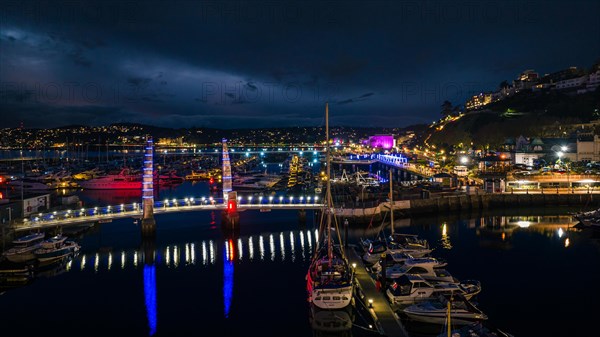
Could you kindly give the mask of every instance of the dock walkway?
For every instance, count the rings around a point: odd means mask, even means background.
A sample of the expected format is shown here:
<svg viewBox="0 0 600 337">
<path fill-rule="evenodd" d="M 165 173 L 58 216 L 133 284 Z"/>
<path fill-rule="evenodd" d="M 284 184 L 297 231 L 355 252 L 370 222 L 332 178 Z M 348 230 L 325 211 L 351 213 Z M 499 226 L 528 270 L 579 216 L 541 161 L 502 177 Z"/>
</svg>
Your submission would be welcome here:
<svg viewBox="0 0 600 337">
<path fill-rule="evenodd" d="M 360 288 L 365 296 L 365 301 L 368 303 L 369 298 L 373 300 L 372 307 L 370 310 L 375 319 L 379 332 L 383 335 L 391 337 L 407 337 L 409 336 L 404 327 L 390 306 L 390 304 L 381 292 L 377 291 L 374 281 L 368 272 L 362 260 L 356 251 L 355 246 L 348 246 L 346 253 L 350 264 L 356 263 L 355 275 Z"/>
</svg>

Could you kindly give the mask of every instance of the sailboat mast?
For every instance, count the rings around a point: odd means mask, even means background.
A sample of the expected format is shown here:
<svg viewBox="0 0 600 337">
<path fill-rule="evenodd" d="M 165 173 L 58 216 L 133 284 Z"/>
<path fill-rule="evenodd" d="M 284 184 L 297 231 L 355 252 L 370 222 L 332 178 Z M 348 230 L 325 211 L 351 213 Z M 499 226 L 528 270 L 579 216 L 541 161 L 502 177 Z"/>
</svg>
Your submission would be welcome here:
<svg viewBox="0 0 600 337">
<path fill-rule="evenodd" d="M 389 186 L 390 190 L 389 194 L 390 194 L 389 198 L 390 202 L 390 216 L 391 226 L 390 224 L 391 229 L 391 233 L 393 236 L 394 232 L 394 212 L 393 214 L 394 207 L 393 194 L 392 175 L 392 169 L 390 169 L 389 172 Z"/>
<path fill-rule="evenodd" d="M 331 197 L 330 166 L 330 146 L 329 131 L 328 108 L 328 103 L 326 103 L 326 167 L 327 165 L 326 172 L 327 181 L 326 190 L 326 196 L 327 218 L 327 233 L 328 255 L 329 263 L 331 266 L 333 255 L 332 245 L 331 238 Z"/>
</svg>

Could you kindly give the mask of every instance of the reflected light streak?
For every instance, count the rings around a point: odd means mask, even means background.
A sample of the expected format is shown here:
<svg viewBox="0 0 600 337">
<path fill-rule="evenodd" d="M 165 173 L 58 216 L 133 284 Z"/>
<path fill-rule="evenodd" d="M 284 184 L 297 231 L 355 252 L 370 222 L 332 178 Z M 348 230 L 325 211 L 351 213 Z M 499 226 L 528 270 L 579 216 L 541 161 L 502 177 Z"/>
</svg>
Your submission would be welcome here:
<svg viewBox="0 0 600 337">
<path fill-rule="evenodd" d="M 191 258 L 191 264 L 194 265 L 195 265 L 196 261 L 195 246 L 195 244 L 193 243 L 190 244 Z"/>
<path fill-rule="evenodd" d="M 238 238 L 238 250 L 239 260 L 241 261 L 243 258 L 243 246 L 241 238 Z"/>
<path fill-rule="evenodd" d="M 209 242 L 210 264 L 215 264 L 215 257 L 213 241 L 211 239 Z"/>
<path fill-rule="evenodd" d="M 66 271 L 70 271 L 71 269 L 73 260 L 69 260 L 66 266 Z"/>
<path fill-rule="evenodd" d="M 86 257 L 84 253 L 81 258 L 80 270 L 84 270 L 85 269 L 86 261 Z"/>
<path fill-rule="evenodd" d="M 308 247 L 309 251 L 312 251 L 312 239 L 311 232 L 309 231 L 307 231 L 307 237 Z"/>
<path fill-rule="evenodd" d="M 272 234 L 270 234 L 269 237 L 270 252 L 271 256 L 271 261 L 274 261 L 275 259 L 275 249 L 274 238 Z"/>
<path fill-rule="evenodd" d="M 300 231 L 300 242 L 302 254 L 303 261 L 305 259 L 305 255 L 304 238 L 304 232 Z"/>
<path fill-rule="evenodd" d="M 205 265 L 206 266 L 208 261 L 208 257 L 206 243 L 204 240 L 202 243 L 202 253 L 203 265 Z"/>
<path fill-rule="evenodd" d="M 557 230 L 557 234 L 560 239 L 564 234 L 564 232 L 562 228 L 560 228 Z"/>
<path fill-rule="evenodd" d="M 137 268 L 138 264 L 138 253 L 136 250 L 134 253 L 134 267 Z"/>
<path fill-rule="evenodd" d="M 156 284 L 155 265 L 145 265 L 144 268 L 144 289 L 145 301 L 147 316 L 149 331 L 149 336 L 153 336 L 156 332 L 157 324 L 157 313 L 156 290 Z"/>
<path fill-rule="evenodd" d="M 230 260 L 228 254 L 223 254 L 224 273 L 223 284 L 224 315 L 227 319 L 230 313 L 233 291 L 233 274 L 234 270 L 233 261 L 233 257 L 232 255 Z M 225 242 L 225 248 L 226 252 L 231 251 L 233 255 L 233 243 L 230 239 L 229 242 Z"/>
<path fill-rule="evenodd" d="M 253 260 L 254 254 L 254 249 L 253 240 L 251 236 L 248 238 L 249 250 L 249 256 L 250 260 Z"/>
<path fill-rule="evenodd" d="M 281 260 L 284 261 L 285 259 L 285 243 L 284 245 L 285 240 L 283 235 L 283 231 L 282 233 L 281 231 L 279 239 L 280 240 L 281 256 Z"/>
<path fill-rule="evenodd" d="M 452 247 L 449 236 L 447 234 L 447 225 L 445 222 L 442 227 L 442 235 L 441 242 L 442 248 L 447 249 L 451 249 Z"/>
<path fill-rule="evenodd" d="M 290 232 L 290 244 L 292 257 L 291 258 L 293 263 L 295 260 L 295 249 L 294 240 L 294 236 L 293 232 Z"/>
<path fill-rule="evenodd" d="M 107 269 L 110 271 L 112 267 L 112 252 L 109 252 L 108 259 L 108 265 Z"/>
<path fill-rule="evenodd" d="M 225 242 L 225 252 L 226 260 L 231 260 L 230 258 L 230 254 L 228 242 Z"/>
<path fill-rule="evenodd" d="M 99 255 L 97 252 L 95 255 L 94 267 L 94 271 L 97 272 L 98 272 L 99 262 Z"/>
<path fill-rule="evenodd" d="M 191 256 L 189 247 L 189 243 L 186 243 L 185 246 L 185 261 L 186 265 L 190 264 L 191 260 Z"/>
<path fill-rule="evenodd" d="M 174 267 L 176 267 L 176 269 L 179 265 L 179 250 L 177 245 L 176 244 L 173 248 L 173 259 Z"/>
<path fill-rule="evenodd" d="M 123 270 L 125 267 L 126 259 L 126 255 L 125 251 L 122 251 L 121 256 L 121 269 Z"/>
<path fill-rule="evenodd" d="M 259 238 L 259 246 L 260 256 L 261 260 L 264 260 L 264 254 L 265 256 L 264 247 L 264 239 L 262 235 L 260 235 Z"/>
<path fill-rule="evenodd" d="M 570 240 L 571 239 L 567 238 L 565 240 L 565 248 L 569 247 L 570 245 Z"/>
<path fill-rule="evenodd" d="M 170 250 L 170 246 L 167 246 L 165 250 L 165 263 L 167 267 L 170 267 L 171 259 Z"/>
</svg>

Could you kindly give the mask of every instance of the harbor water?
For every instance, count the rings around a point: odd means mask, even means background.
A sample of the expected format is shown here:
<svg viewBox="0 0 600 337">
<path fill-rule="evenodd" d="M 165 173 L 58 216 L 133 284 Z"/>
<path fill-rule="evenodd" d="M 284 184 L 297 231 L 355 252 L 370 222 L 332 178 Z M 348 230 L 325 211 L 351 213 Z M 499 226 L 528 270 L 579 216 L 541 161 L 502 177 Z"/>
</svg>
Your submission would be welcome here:
<svg viewBox="0 0 600 337">
<path fill-rule="evenodd" d="M 239 232 L 221 230 L 219 212 L 203 212 L 158 214 L 156 239 L 142 241 L 139 225 L 129 218 L 97 225 L 74 239 L 83 247 L 78 255 L 65 263 L 38 270 L 30 283 L 16 287 L 3 287 L 0 297 L 1 336 L 35 336 L 48 334 L 52 330 L 62 336 L 181 336 L 185 335 L 250 336 L 376 336 L 365 313 L 357 310 L 350 315 L 353 323 L 350 329 L 340 328 L 329 330 L 316 323 L 306 300 L 305 276 L 316 240 L 317 221 L 312 211 L 307 211 L 305 222 L 299 218 L 297 211 L 241 212 Z M 435 247 L 432 256 L 448 260 L 447 270 L 460 280 L 473 279 L 481 281 L 482 291 L 476 299 L 479 308 L 489 316 L 489 323 L 516 336 L 589 336 L 595 329 L 596 310 L 587 305 L 600 301 L 600 290 L 596 286 L 600 281 L 600 241 L 591 233 L 573 229 L 574 221 L 567 215 L 568 209 L 523 209 L 509 216 L 502 209 L 483 214 L 453 215 L 396 220 L 396 232 L 419 234 Z M 159 198 L 183 197 L 208 193 L 207 185 L 186 183 L 174 189 L 161 191 Z M 375 237 L 381 223 L 353 224 L 349 231 L 349 243 L 356 243 L 362 238 Z M 441 332 L 442 326 L 422 327 L 403 321 L 411 336 L 434 336 Z M 89 204 L 97 201 L 97 196 L 80 191 L 80 199 Z M 110 193 L 104 196 L 110 202 Z"/>
</svg>

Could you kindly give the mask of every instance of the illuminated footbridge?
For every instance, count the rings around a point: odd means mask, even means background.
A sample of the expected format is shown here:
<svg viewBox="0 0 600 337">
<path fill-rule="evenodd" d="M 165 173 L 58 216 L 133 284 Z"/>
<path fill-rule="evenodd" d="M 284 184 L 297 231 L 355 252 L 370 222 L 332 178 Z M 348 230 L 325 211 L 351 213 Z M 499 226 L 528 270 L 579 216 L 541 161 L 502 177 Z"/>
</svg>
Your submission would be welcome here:
<svg viewBox="0 0 600 337">
<path fill-rule="evenodd" d="M 124 218 L 142 219 L 143 207 L 141 203 L 132 203 L 130 204 L 109 205 L 107 206 L 65 210 L 34 214 L 20 222 L 14 223 L 14 230 L 19 231 L 39 229 L 50 227 L 75 225 L 87 223 L 101 223 Z M 298 197 L 288 196 L 250 197 L 244 198 L 239 196 L 237 207 L 238 211 L 255 210 L 261 211 L 282 210 L 297 210 L 320 209 L 325 206 L 321 204 L 318 196 L 302 196 Z M 221 198 L 205 197 L 191 197 L 180 199 L 167 199 L 153 202 L 154 214 L 200 211 L 209 211 L 226 210 L 226 205 Z"/>
</svg>

